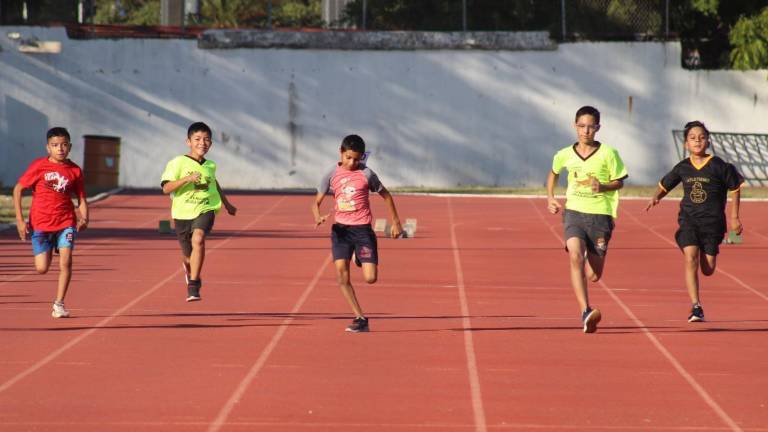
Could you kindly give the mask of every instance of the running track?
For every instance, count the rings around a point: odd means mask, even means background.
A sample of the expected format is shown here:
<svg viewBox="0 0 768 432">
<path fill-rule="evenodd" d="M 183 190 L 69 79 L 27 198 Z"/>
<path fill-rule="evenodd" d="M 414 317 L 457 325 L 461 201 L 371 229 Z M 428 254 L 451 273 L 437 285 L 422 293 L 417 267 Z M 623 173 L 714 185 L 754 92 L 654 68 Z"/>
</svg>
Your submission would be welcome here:
<svg viewBox="0 0 768 432">
<path fill-rule="evenodd" d="M 74 318 L 54 321 L 49 315 L 57 274 L 34 275 L 29 245 L 16 240 L 12 230 L 0 234 L 0 431 L 52 430 L 105 431 L 467 431 L 540 430 L 768 431 L 768 266 L 764 265 L 768 243 L 768 202 L 743 202 L 744 245 L 723 246 L 716 275 L 702 279 L 702 297 L 708 323 L 687 324 L 688 302 L 683 284 L 681 255 L 672 243 L 677 202 L 666 201 L 650 213 L 642 212 L 645 201 L 623 200 L 603 282 L 590 286 L 591 300 L 605 315 L 597 334 L 582 335 L 576 303 L 569 284 L 559 216 L 548 215 L 543 198 L 496 198 L 397 196 L 401 217 L 419 219 L 417 238 L 405 240 L 380 239 L 380 282 L 365 287 L 356 268 L 353 277 L 362 304 L 371 319 L 371 334 L 344 333 L 351 316 L 336 285 L 329 254 L 328 225 L 312 230 L 309 196 L 241 194 L 230 197 L 240 210 L 235 218 L 220 213 L 208 244 L 202 302 L 187 304 L 175 237 L 156 233 L 158 220 L 168 218 L 168 197 L 135 193 L 117 195 L 92 205 L 92 227 L 78 238 L 73 281 L 67 304 Z M 382 200 L 373 196 L 375 216 L 386 216 Z"/>
</svg>

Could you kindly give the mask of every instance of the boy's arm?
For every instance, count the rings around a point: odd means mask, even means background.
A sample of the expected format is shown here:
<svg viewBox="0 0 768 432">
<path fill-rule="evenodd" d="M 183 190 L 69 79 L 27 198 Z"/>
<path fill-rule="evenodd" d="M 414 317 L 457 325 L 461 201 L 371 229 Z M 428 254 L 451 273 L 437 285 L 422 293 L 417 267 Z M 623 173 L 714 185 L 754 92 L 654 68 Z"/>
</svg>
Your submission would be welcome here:
<svg viewBox="0 0 768 432">
<path fill-rule="evenodd" d="M 198 181 L 201 176 L 201 172 L 195 172 L 191 174 L 178 180 L 168 181 L 162 184 L 162 190 L 164 194 L 169 194 L 173 192 L 188 183 L 193 183 Z"/>
<path fill-rule="evenodd" d="M 661 184 L 659 184 L 655 192 L 650 201 L 647 205 L 645 210 L 648 211 L 653 207 L 659 204 L 662 198 L 664 198 L 668 193 L 668 191 L 662 188 Z"/>
<path fill-rule="evenodd" d="M 29 232 L 28 227 L 24 218 L 22 206 L 22 192 L 24 188 L 21 183 L 17 183 L 13 190 L 13 200 L 16 216 L 16 224 L 18 233 L 21 240 L 26 240 L 27 236 Z"/>
<path fill-rule="evenodd" d="M 391 194 L 383 185 L 379 192 L 380 196 L 384 199 L 388 208 L 392 221 L 391 226 L 391 230 L 390 234 L 392 238 L 396 238 L 400 236 L 403 232 L 403 228 L 401 224 L 400 219 L 395 206 L 394 199 Z"/>
<path fill-rule="evenodd" d="M 229 202 L 224 193 L 218 181 L 219 180 L 216 180 L 216 184 L 217 190 L 221 198 L 222 202 L 226 209 L 228 213 L 229 214 L 234 216 L 237 212 L 237 208 Z"/>
<path fill-rule="evenodd" d="M 737 234 L 741 234 L 743 230 L 743 225 L 742 225 L 739 217 L 740 203 L 740 188 L 732 192 L 731 205 L 731 217 L 730 215 L 731 223 L 731 230 Z"/>
<path fill-rule="evenodd" d="M 77 232 L 82 231 L 86 229 L 88 225 L 89 221 L 89 212 L 87 199 L 84 197 L 79 200 L 79 204 L 78 208 L 80 213 L 80 218 L 77 222 Z"/>
<path fill-rule="evenodd" d="M 592 187 L 593 192 L 607 192 L 612 191 L 619 190 L 623 187 L 624 183 L 622 179 L 609 181 L 608 183 L 600 183 L 595 177 L 591 177 Z"/>
<path fill-rule="evenodd" d="M 546 186 L 547 190 L 547 206 L 550 213 L 555 214 L 559 212 L 562 207 L 559 202 L 555 199 L 554 190 L 559 178 L 559 174 L 555 174 L 551 169 L 548 174 Z"/>
<path fill-rule="evenodd" d="M 318 191 L 311 207 L 311 210 L 313 214 L 315 222 L 315 229 L 320 225 L 325 222 L 330 215 L 330 213 L 323 215 L 320 214 L 320 206 L 323 201 L 325 197 L 326 193 Z"/>
</svg>

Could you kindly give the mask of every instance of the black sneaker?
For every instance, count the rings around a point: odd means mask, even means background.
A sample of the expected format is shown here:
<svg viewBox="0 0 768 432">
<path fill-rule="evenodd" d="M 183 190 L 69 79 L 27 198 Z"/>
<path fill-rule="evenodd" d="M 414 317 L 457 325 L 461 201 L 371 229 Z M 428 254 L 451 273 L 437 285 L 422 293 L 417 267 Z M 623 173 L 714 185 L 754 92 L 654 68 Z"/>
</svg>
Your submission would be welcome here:
<svg viewBox="0 0 768 432">
<path fill-rule="evenodd" d="M 189 280 L 187 287 L 188 291 L 188 296 L 186 299 L 187 302 L 197 301 L 201 300 L 200 292 L 201 286 L 201 280 Z"/>
<path fill-rule="evenodd" d="M 688 322 L 700 322 L 704 321 L 704 314 L 702 306 L 698 304 L 692 307 L 691 312 L 688 318 Z"/>
<path fill-rule="evenodd" d="M 601 319 L 601 313 L 599 309 L 595 308 L 588 307 L 582 314 L 583 328 L 583 333 L 593 333 L 597 331 L 597 325 Z"/>
<path fill-rule="evenodd" d="M 369 328 L 368 319 L 364 317 L 359 317 L 354 319 L 351 325 L 347 327 L 345 331 L 350 332 L 368 332 Z"/>
</svg>

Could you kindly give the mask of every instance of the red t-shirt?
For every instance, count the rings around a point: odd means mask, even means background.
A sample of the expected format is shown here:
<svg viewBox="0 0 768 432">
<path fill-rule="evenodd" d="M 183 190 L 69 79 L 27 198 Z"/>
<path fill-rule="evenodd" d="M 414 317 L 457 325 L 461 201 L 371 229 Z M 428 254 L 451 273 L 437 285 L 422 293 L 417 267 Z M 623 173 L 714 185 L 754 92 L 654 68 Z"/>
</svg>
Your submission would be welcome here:
<svg viewBox="0 0 768 432">
<path fill-rule="evenodd" d="M 33 230 L 50 232 L 57 231 L 70 227 L 76 226 L 76 217 L 72 200 L 73 195 L 85 201 L 84 181 L 82 172 L 79 166 L 69 160 L 62 163 L 53 163 L 47 157 L 34 160 L 18 182 L 24 189 L 33 188 L 33 198 L 30 213 L 30 225 Z"/>
</svg>

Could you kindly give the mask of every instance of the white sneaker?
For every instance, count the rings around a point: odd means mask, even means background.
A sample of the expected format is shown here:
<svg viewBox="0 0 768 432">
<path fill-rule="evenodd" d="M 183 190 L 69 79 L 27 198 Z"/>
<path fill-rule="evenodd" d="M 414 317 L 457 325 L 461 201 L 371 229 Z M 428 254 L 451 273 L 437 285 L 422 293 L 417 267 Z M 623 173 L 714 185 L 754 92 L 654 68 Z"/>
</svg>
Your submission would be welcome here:
<svg viewBox="0 0 768 432">
<path fill-rule="evenodd" d="M 65 308 L 64 304 L 62 303 L 58 303 L 54 302 L 53 304 L 51 316 L 55 318 L 66 318 L 70 316 L 70 314 Z"/>
</svg>

